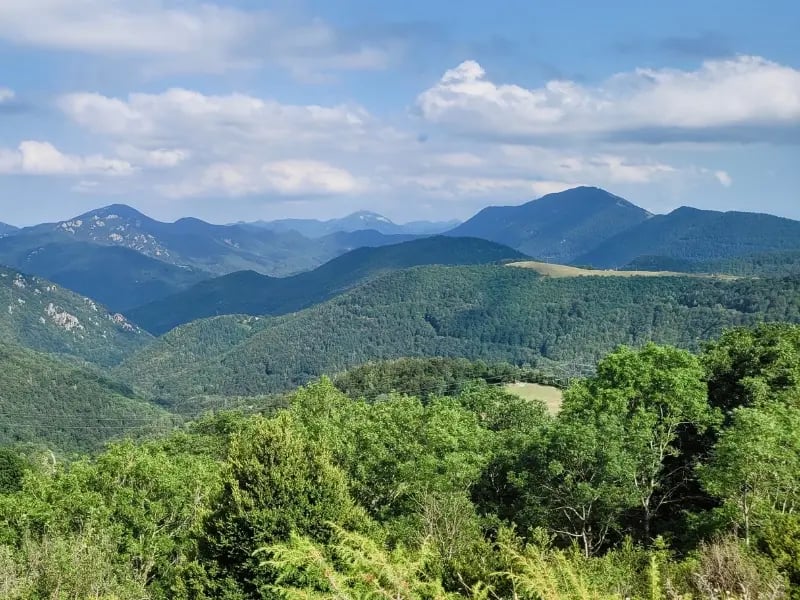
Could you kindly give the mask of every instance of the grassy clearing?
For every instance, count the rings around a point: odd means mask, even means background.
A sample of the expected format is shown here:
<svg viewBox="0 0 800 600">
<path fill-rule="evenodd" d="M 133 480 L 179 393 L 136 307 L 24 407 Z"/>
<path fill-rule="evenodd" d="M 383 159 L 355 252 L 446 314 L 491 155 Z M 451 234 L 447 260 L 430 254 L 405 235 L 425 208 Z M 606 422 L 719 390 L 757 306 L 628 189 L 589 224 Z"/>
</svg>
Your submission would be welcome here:
<svg viewBox="0 0 800 600">
<path fill-rule="evenodd" d="M 724 279 L 732 280 L 737 278 L 729 275 L 712 275 L 664 271 L 632 271 L 593 269 L 586 269 L 565 265 L 532 261 L 520 261 L 506 264 L 507 266 L 534 270 L 544 276 L 559 278 L 587 276 L 600 277 L 688 277 Z"/>
<path fill-rule="evenodd" d="M 554 415 L 558 413 L 562 404 L 563 394 L 562 390 L 558 388 L 534 383 L 509 383 L 504 386 L 506 391 L 526 400 L 537 400 L 545 403 L 549 412 Z"/>
</svg>

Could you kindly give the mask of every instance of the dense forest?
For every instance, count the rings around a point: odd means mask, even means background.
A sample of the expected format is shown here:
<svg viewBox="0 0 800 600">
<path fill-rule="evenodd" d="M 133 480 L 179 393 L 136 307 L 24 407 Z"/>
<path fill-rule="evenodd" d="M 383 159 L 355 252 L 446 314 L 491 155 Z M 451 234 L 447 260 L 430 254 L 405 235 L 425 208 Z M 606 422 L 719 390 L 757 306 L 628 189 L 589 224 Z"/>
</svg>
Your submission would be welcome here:
<svg viewBox="0 0 800 600">
<path fill-rule="evenodd" d="M 658 270 L 675 271 L 689 273 L 722 273 L 740 276 L 753 277 L 778 277 L 800 275 L 800 251 L 795 250 L 781 252 L 748 254 L 736 257 L 714 260 L 697 261 L 659 256 L 642 256 L 628 264 L 624 269 L 631 270 Z"/>
<path fill-rule="evenodd" d="M 177 421 L 168 413 L 134 394 L 130 388 L 78 365 L 64 362 L 50 355 L 36 352 L 5 343 L 0 350 L 0 445 L 29 444 L 33 446 L 46 446 L 57 451 L 95 450 L 108 440 L 132 431 L 169 430 Z"/>
<path fill-rule="evenodd" d="M 436 236 L 408 242 L 375 248 L 361 247 L 332 260 L 317 268 L 291 277 L 278 278 L 265 276 L 252 271 L 239 272 L 202 282 L 182 292 L 176 293 L 126 312 L 128 317 L 153 334 L 160 335 L 179 325 L 205 317 L 228 314 L 277 315 L 293 312 L 322 302 L 384 273 L 421 265 L 458 265 L 489 264 L 524 259 L 524 255 L 506 246 L 474 238 L 450 238 Z"/>
<path fill-rule="evenodd" d="M 730 330 L 695 354 L 670 346 L 620 347 L 600 360 L 594 376 L 571 383 L 558 415 L 479 380 L 448 390 L 454 372 L 487 374 L 487 366 L 453 362 L 398 361 L 369 366 L 335 382 L 324 378 L 292 393 L 285 409 L 252 415 L 227 411 L 202 417 L 170 433 L 114 443 L 100 453 L 64 460 L 27 448 L 5 447 L 0 454 L 0 596 L 10 599 L 79 598 L 151 599 L 348 598 L 458 599 L 790 598 L 800 593 L 800 436 L 800 326 L 773 325 Z M 369 393 L 374 380 L 389 388 L 422 390 L 439 383 L 445 391 L 421 396 Z"/>
<path fill-rule="evenodd" d="M 339 372 L 368 361 L 412 356 L 447 356 L 571 370 L 581 372 L 619 344 L 640 345 L 650 340 L 696 350 L 701 341 L 718 336 L 725 328 L 765 321 L 800 322 L 800 279 L 745 279 L 734 281 L 692 278 L 544 278 L 528 270 L 500 266 L 432 267 L 415 268 L 385 275 L 328 302 L 297 313 L 273 318 L 227 316 L 201 320 L 175 329 L 124 362 L 114 373 L 139 391 L 168 403 L 198 395 L 247 395 L 271 393 L 306 383 L 322 374 Z"/>
<path fill-rule="evenodd" d="M 736 212 L 722 212 L 686 207 L 681 207 L 666 215 L 657 215 L 602 242 L 596 247 L 574 259 L 575 263 L 604 268 L 620 268 L 642 256 L 659 256 L 691 261 L 713 261 L 750 255 L 776 252 L 797 251 L 800 238 L 800 222 L 767 214 Z"/>
</svg>

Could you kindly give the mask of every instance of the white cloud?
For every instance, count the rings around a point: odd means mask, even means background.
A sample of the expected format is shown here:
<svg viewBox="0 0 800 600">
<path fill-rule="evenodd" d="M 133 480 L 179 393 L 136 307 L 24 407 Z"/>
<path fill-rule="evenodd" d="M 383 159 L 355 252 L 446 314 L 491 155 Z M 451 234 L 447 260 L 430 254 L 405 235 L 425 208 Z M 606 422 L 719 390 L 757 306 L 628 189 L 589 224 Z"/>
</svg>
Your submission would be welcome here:
<svg viewBox="0 0 800 600">
<path fill-rule="evenodd" d="M 633 141 L 664 141 L 767 138 L 785 128 L 800 126 L 800 71 L 758 57 L 741 56 L 732 59 L 708 61 L 695 71 L 641 69 L 616 75 L 596 87 L 586 87 L 572 81 L 551 81 L 541 88 L 529 89 L 518 85 L 493 83 L 478 62 L 467 61 L 444 74 L 438 83 L 418 96 L 417 107 L 425 119 L 461 134 L 521 141 L 541 140 L 574 136 Z"/>
<path fill-rule="evenodd" d="M 313 74 L 321 70 L 355 70 L 383 68 L 387 61 L 386 51 L 381 48 L 350 43 L 329 25 L 319 20 L 303 23 L 290 22 L 264 10 L 251 11 L 210 3 L 190 3 L 173 0 L 1 0 L 0 5 L 0 38 L 16 44 L 71 51 L 150 58 L 156 68 L 176 68 L 195 71 L 214 70 L 268 63 L 286 68 L 299 75 Z"/>
<path fill-rule="evenodd" d="M 723 183 L 711 170 L 693 166 L 675 166 L 639 146 L 626 148 L 604 144 L 556 147 L 436 135 L 423 139 L 411 130 L 391 127 L 358 105 L 292 105 L 245 94 L 210 95 L 179 88 L 148 94 L 134 93 L 120 99 L 93 93 L 73 93 L 60 98 L 59 105 L 66 115 L 100 143 L 115 149 L 116 157 L 137 166 L 136 193 L 175 198 L 255 197 L 264 202 L 336 196 L 354 203 L 358 197 L 374 202 L 380 197 L 409 206 L 430 200 L 464 201 L 463 207 L 494 203 L 518 202 L 576 185 L 639 186 L 687 181 Z M 98 190 L 109 187 L 106 181 Z"/>
<path fill-rule="evenodd" d="M 176 149 L 158 148 L 150 150 L 141 149 L 131 145 L 121 145 L 116 148 L 116 154 L 120 157 L 137 164 L 153 168 L 172 168 L 177 166 L 186 161 L 191 155 L 190 150 L 180 149 Z"/>
<path fill-rule="evenodd" d="M 15 98 L 15 92 L 11 89 L 0 87 L 0 104 L 11 101 Z"/>
<path fill-rule="evenodd" d="M 722 185 L 725 187 L 730 187 L 733 182 L 732 178 L 726 171 L 720 170 L 714 171 L 714 175 L 720 183 Z"/>
<path fill-rule="evenodd" d="M 240 196 L 267 193 L 271 193 L 281 196 L 310 196 L 358 193 L 366 186 L 348 171 L 320 161 L 308 160 L 287 160 L 270 162 L 258 165 L 248 165 L 224 163 L 213 164 L 204 169 L 199 177 L 193 177 L 177 183 L 163 186 L 162 191 L 166 196 L 178 198 L 221 194 L 231 196 Z"/>
<path fill-rule="evenodd" d="M 576 186 L 576 183 L 520 178 L 486 177 L 450 174 L 452 175 L 426 175 L 405 177 L 400 180 L 403 184 L 412 186 L 431 195 L 446 198 L 458 198 L 466 196 L 476 196 L 480 198 L 503 197 L 514 197 L 525 200 L 551 193 L 563 191 Z"/>
<path fill-rule="evenodd" d="M 52 175 L 83 175 L 87 174 L 111 176 L 119 176 L 130 175 L 136 169 L 126 161 L 108 158 L 101 155 L 93 155 L 81 156 L 65 154 L 48 142 L 34 141 L 22 141 L 16 150 L 4 149 L 0 148 L 0 173 L 11 174 Z"/>
<path fill-rule="evenodd" d="M 78 93 L 66 95 L 60 99 L 59 104 L 63 111 L 76 122 L 93 132 L 127 140 L 131 138 L 151 144 L 195 138 L 205 141 L 214 135 L 224 147 L 229 140 L 291 141 L 295 142 L 346 129 L 357 134 L 371 118 L 362 107 L 341 105 L 334 107 L 287 105 L 242 94 L 206 95 L 189 90 L 175 88 L 160 94 L 132 94 L 125 100 L 92 93 Z"/>
</svg>

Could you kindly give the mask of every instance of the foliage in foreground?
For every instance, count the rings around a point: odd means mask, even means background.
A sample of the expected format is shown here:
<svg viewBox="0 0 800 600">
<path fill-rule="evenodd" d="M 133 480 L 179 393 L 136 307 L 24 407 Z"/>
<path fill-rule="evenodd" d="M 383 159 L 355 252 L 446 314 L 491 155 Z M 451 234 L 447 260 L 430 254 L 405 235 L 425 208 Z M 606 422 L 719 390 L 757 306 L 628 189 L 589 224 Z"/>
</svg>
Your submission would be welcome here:
<svg viewBox="0 0 800 600">
<path fill-rule="evenodd" d="M 566 393 L 563 410 L 554 418 L 538 403 L 517 398 L 484 383 L 469 384 L 454 395 L 420 398 L 390 394 L 374 401 L 350 398 L 325 379 L 296 391 L 288 408 L 272 416 L 223 413 L 199 420 L 164 438 L 114 444 L 98 455 L 60 464 L 7 450 L 0 457 L 0 594 L 5 598 L 227 599 L 271 598 L 536 599 L 797 598 L 800 588 L 800 522 L 796 508 L 800 499 L 800 330 L 794 326 L 766 325 L 755 329 L 730 331 L 698 356 L 670 347 L 649 345 L 639 350 L 620 348 L 601 361 L 593 378 L 575 383 Z"/>
</svg>

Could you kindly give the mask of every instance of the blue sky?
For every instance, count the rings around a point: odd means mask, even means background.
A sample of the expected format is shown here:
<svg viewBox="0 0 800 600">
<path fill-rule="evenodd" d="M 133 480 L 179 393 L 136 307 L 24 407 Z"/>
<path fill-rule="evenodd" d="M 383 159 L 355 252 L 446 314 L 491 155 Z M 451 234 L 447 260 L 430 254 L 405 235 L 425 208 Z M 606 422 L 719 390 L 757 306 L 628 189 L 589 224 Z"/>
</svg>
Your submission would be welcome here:
<svg viewBox="0 0 800 600">
<path fill-rule="evenodd" d="M 795 1 L 710 1 L 645 3 L 620 0 L 608 3 L 571 0 L 559 2 L 332 1 L 182 0 L 2 0 L 0 10 L 0 221 L 22 224 L 65 218 L 102 205 L 123 201 L 165 221 L 189 214 L 217 222 L 293 216 L 336 217 L 360 208 L 379 211 L 396 220 L 466 218 L 485 205 L 518 203 L 581 183 L 603 187 L 657 213 L 685 205 L 724 210 L 762 211 L 800 219 L 800 8 Z"/>
</svg>

